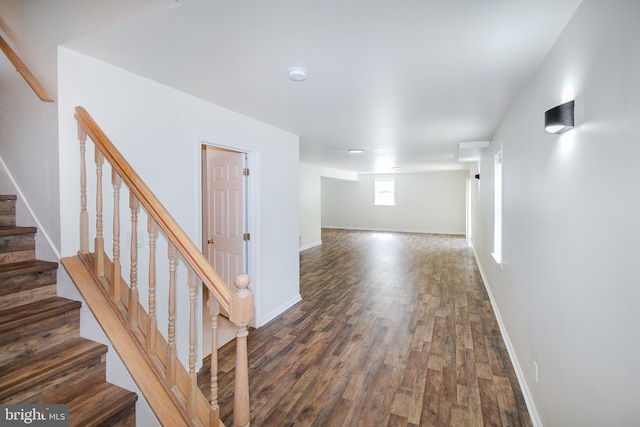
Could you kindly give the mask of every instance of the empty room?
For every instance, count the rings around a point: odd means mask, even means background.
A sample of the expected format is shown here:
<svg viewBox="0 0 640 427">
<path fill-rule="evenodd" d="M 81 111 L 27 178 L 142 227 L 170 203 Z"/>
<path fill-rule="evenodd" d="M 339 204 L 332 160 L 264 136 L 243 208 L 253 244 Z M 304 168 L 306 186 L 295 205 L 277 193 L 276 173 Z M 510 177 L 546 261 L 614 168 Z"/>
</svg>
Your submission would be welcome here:
<svg viewBox="0 0 640 427">
<path fill-rule="evenodd" d="M 633 0 L 476 0 L 268 2 L 205 0 L 78 1 L 74 0 L 0 0 L 0 403 L 3 416 L 53 410 L 49 416 L 69 419 L 71 425 L 400 426 L 640 426 L 638 339 L 640 289 L 635 268 L 640 207 L 635 176 L 640 149 L 640 2 Z"/>
</svg>

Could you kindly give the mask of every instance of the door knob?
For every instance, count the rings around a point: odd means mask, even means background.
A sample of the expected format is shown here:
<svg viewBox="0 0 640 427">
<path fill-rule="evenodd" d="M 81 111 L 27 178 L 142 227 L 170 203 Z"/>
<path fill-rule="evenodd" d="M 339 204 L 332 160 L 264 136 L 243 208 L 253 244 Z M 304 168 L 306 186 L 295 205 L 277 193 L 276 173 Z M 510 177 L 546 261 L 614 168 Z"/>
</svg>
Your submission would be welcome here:
<svg viewBox="0 0 640 427">
<path fill-rule="evenodd" d="M 210 244 L 214 244 L 214 240 L 212 239 L 208 239 L 207 243 Z"/>
</svg>

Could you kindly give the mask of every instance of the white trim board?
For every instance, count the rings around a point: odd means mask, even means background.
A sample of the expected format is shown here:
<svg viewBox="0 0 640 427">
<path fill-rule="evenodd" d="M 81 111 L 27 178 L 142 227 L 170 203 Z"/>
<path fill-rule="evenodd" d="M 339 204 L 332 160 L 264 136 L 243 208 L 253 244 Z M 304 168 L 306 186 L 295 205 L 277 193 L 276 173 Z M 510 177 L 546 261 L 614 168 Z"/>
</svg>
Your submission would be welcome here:
<svg viewBox="0 0 640 427">
<path fill-rule="evenodd" d="M 282 305 L 256 321 L 258 328 L 264 326 L 272 320 L 302 300 L 302 299 L 299 293 L 298 295 L 286 303 Z"/>
<path fill-rule="evenodd" d="M 516 356 L 515 350 L 510 339 L 494 297 L 491 290 L 474 247 L 472 245 L 475 260 L 480 272 L 482 280 L 488 295 L 494 312 L 507 350 L 515 372 L 527 407 L 533 423 L 534 427 L 544 427 L 540 418 L 521 366 Z"/>
<path fill-rule="evenodd" d="M 322 225 L 321 228 L 361 231 L 386 232 L 409 233 L 433 234 L 448 235 L 465 236 L 465 232 L 461 232 L 439 231 L 434 231 L 411 229 L 394 229 L 388 228 L 366 227 L 341 226 L 329 225 Z"/>
<path fill-rule="evenodd" d="M 313 242 L 309 244 L 301 246 L 299 249 L 300 252 L 309 249 L 313 247 L 322 245 L 322 241 L 320 239 L 319 241 Z"/>
<path fill-rule="evenodd" d="M 42 252 L 45 250 L 39 246 L 41 245 L 36 244 L 36 257 L 44 260 L 56 262 L 60 259 L 61 255 L 43 226 L 36 216 L 27 199 L 24 195 L 8 168 L 2 157 L 0 157 L 0 169 L 1 167 L 0 177 L 3 171 L 9 180 L 18 199 L 17 202 L 17 206 L 22 205 L 26 210 L 33 224 L 37 229 L 36 240 L 38 234 L 43 237 L 50 252 L 46 254 Z M 18 217 L 19 212 L 16 212 L 16 219 Z M 52 256 L 56 259 L 51 259 Z"/>
</svg>

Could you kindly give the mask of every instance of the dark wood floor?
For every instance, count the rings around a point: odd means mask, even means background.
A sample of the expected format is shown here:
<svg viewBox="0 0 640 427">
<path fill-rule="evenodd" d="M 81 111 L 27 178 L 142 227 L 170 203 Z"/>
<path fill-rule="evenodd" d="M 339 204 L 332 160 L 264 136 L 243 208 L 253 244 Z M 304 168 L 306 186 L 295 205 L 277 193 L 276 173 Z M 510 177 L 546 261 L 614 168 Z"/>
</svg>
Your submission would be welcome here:
<svg viewBox="0 0 640 427">
<path fill-rule="evenodd" d="M 471 250 L 462 237 L 420 234 L 363 232 L 324 229 L 322 245 L 302 252 L 300 256 L 300 289 L 303 301 L 265 326 L 249 334 L 251 417 L 254 426 L 531 426 L 530 418 Z M 225 425 L 231 425 L 233 366 L 234 349 L 232 343 L 221 350 L 220 401 Z M 202 386 L 206 394 L 207 382 L 203 377 Z"/>
</svg>

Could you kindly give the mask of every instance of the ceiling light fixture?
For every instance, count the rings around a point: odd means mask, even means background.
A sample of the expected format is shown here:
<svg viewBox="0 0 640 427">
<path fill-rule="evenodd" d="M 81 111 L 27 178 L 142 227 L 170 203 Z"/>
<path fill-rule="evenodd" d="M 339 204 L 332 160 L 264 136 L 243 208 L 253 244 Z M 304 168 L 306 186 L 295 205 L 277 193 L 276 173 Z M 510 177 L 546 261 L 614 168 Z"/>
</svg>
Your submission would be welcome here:
<svg viewBox="0 0 640 427">
<path fill-rule="evenodd" d="M 395 170 L 399 170 L 403 168 L 399 166 L 395 166 L 390 169 Z"/>
<path fill-rule="evenodd" d="M 574 101 L 572 100 L 551 109 L 545 112 L 545 131 L 554 134 L 561 134 L 568 131 L 574 127 Z"/>
<path fill-rule="evenodd" d="M 305 69 L 300 67 L 291 67 L 288 72 L 288 76 L 289 80 L 296 82 L 302 82 L 306 80 L 307 78 L 307 74 Z"/>
<path fill-rule="evenodd" d="M 364 149 L 349 149 L 348 152 L 354 154 L 363 153 L 364 151 Z"/>
</svg>

